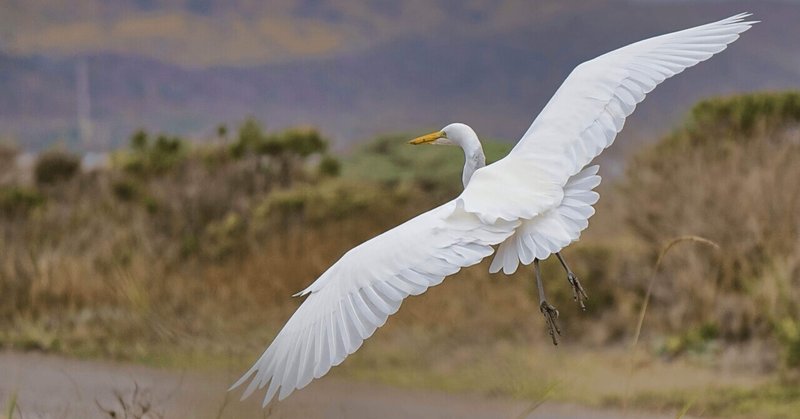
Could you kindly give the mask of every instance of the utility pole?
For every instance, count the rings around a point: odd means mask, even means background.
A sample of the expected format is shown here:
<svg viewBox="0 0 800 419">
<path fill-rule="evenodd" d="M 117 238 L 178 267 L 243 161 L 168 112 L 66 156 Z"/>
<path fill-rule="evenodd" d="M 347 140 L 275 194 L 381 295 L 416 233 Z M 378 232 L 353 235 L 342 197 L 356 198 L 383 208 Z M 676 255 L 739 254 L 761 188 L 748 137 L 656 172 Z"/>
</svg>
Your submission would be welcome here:
<svg viewBox="0 0 800 419">
<path fill-rule="evenodd" d="M 91 98 L 90 94 L 88 64 L 85 58 L 78 62 L 76 69 L 76 90 L 78 127 L 82 151 L 85 152 L 90 150 L 93 145 L 93 127 L 91 119 Z"/>
</svg>

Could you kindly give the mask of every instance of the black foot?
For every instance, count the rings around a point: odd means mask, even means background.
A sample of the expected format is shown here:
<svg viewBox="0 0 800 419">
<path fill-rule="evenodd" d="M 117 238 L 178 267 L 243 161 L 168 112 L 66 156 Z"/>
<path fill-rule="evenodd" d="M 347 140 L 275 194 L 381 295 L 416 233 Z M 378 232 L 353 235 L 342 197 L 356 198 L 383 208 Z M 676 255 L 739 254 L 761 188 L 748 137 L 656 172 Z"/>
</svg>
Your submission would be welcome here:
<svg viewBox="0 0 800 419">
<path fill-rule="evenodd" d="M 540 310 L 545 318 L 549 333 L 552 339 L 554 345 L 558 345 L 558 336 L 560 336 L 561 332 L 556 321 L 559 316 L 559 312 L 551 305 L 545 301 L 542 301 L 540 305 Z"/>
<path fill-rule="evenodd" d="M 572 272 L 568 272 L 567 276 L 568 280 L 571 285 L 573 289 L 573 297 L 575 301 L 577 301 L 581 309 L 585 311 L 586 309 L 584 302 L 588 297 L 581 284 L 577 277 Z"/>
</svg>

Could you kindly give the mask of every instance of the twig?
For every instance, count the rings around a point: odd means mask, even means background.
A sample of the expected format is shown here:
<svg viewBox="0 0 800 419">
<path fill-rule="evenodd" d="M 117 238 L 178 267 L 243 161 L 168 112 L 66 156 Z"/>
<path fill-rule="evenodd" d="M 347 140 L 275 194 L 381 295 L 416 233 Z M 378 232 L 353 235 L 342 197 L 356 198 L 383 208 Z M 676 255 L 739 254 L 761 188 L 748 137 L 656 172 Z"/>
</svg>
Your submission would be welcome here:
<svg viewBox="0 0 800 419">
<path fill-rule="evenodd" d="M 657 274 L 668 251 L 678 244 L 686 241 L 707 245 L 713 248 L 716 252 L 720 252 L 720 246 L 716 243 L 708 239 L 699 236 L 691 235 L 676 238 L 667 243 L 662 249 L 658 257 L 652 274 L 649 281 L 648 286 L 638 320 L 630 350 L 629 368 L 627 376 L 623 401 L 623 414 L 627 414 L 627 409 L 630 393 L 630 385 L 634 368 L 634 361 L 637 347 L 646 313 L 649 303 Z"/>
<path fill-rule="evenodd" d="M 558 385 L 559 383 L 557 380 L 549 385 L 542 395 L 538 400 L 534 400 L 531 404 L 516 416 L 516 419 L 523 419 L 527 418 L 530 414 L 540 407 L 544 403 L 545 403 Z"/>
<path fill-rule="evenodd" d="M 11 419 L 13 414 L 16 409 L 17 397 L 17 393 L 13 392 L 9 400 L 8 404 L 6 418 Z"/>
<path fill-rule="evenodd" d="M 226 408 L 229 402 L 229 398 L 230 392 L 225 392 L 225 396 L 222 404 L 219 409 L 217 415 L 214 417 L 217 419 L 221 419 L 224 411 Z"/>
</svg>

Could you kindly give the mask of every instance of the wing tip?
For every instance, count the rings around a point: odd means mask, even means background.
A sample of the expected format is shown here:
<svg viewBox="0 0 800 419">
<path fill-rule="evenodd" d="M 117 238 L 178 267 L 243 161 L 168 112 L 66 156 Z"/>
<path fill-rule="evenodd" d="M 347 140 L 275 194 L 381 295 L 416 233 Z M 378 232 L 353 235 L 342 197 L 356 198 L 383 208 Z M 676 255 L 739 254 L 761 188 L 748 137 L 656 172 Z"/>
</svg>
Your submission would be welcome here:
<svg viewBox="0 0 800 419">
<path fill-rule="evenodd" d="M 762 22 L 757 20 L 752 20 L 746 21 L 745 19 L 753 16 L 753 13 L 749 12 L 743 12 L 738 14 L 722 20 L 723 21 L 718 22 L 729 25 L 744 25 L 748 27 L 748 28 L 753 25 Z"/>
<path fill-rule="evenodd" d="M 242 385 L 250 379 L 256 371 L 256 367 L 257 363 L 252 367 L 244 374 L 233 384 L 227 389 L 228 392 L 232 391 L 236 389 Z M 242 398 L 243 399 L 250 395 L 245 392 Z"/>
</svg>

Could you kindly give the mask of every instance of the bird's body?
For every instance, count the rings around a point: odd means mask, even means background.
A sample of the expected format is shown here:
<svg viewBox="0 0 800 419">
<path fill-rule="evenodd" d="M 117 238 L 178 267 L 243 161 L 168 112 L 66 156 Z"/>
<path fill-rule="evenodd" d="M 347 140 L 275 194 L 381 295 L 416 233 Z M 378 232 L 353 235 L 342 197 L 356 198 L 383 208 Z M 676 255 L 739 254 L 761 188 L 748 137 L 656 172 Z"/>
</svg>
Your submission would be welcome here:
<svg viewBox="0 0 800 419">
<path fill-rule="evenodd" d="M 493 246 L 500 245 L 489 270 L 512 273 L 522 264 L 534 263 L 538 279 L 538 261 L 556 253 L 564 266 L 577 296 L 584 291 L 557 252 L 579 238 L 594 211 L 592 207 L 599 197 L 593 190 L 600 182 L 597 166 L 587 165 L 611 143 L 639 102 L 660 82 L 721 51 L 754 23 L 744 21 L 746 13 L 713 23 L 637 42 L 578 65 L 565 81 L 507 157 L 487 166 L 477 135 L 465 124 L 453 124 L 411 143 L 458 144 L 465 152 L 464 191 L 455 199 L 418 216 L 350 250 L 298 296 L 308 296 L 253 367 L 232 387 L 251 381 L 243 397 L 268 385 L 264 406 L 278 393 L 280 400 L 323 375 L 353 352 L 398 309 L 404 297 L 420 294 L 462 268 L 474 265 L 495 252 Z M 539 280 L 542 311 L 552 329 L 557 313 L 545 300 Z"/>
</svg>

